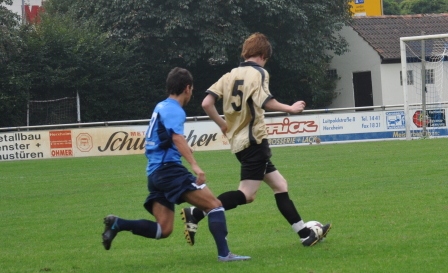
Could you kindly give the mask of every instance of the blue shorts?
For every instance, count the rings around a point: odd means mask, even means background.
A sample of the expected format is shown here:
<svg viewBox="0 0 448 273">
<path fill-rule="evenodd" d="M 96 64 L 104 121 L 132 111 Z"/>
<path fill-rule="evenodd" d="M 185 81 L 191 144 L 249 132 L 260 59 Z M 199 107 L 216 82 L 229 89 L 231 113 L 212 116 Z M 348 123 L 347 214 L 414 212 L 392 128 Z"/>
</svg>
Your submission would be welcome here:
<svg viewBox="0 0 448 273">
<path fill-rule="evenodd" d="M 150 175 L 148 177 L 148 189 L 150 193 L 146 199 L 144 206 L 146 210 L 152 214 L 152 203 L 156 201 L 174 211 L 174 204 L 180 204 L 185 202 L 181 196 L 185 191 L 191 191 L 204 188 L 205 184 L 198 186 L 195 183 L 197 178 L 187 170 L 183 165 L 173 162 L 169 162 L 164 164 L 157 169 Z"/>
</svg>

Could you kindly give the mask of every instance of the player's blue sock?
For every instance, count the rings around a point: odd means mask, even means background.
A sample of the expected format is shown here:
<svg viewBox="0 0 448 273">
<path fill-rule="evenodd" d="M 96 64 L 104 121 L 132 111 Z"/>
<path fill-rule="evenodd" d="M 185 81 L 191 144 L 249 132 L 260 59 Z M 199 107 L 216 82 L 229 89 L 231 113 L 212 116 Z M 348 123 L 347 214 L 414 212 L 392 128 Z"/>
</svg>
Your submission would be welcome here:
<svg viewBox="0 0 448 273">
<path fill-rule="evenodd" d="M 227 242 L 226 237 L 228 233 L 227 229 L 225 216 L 223 207 L 219 207 L 210 211 L 208 214 L 209 229 L 213 236 L 217 246 L 218 250 L 218 255 L 223 257 L 227 256 L 230 251 L 229 250 Z"/>
<path fill-rule="evenodd" d="M 114 224 L 112 228 L 116 227 L 121 231 L 123 230 L 130 231 L 134 234 L 142 236 L 148 238 L 160 239 L 161 235 L 161 230 L 160 225 L 156 222 L 151 221 L 142 219 L 140 220 L 127 220 L 119 218 Z"/>
</svg>

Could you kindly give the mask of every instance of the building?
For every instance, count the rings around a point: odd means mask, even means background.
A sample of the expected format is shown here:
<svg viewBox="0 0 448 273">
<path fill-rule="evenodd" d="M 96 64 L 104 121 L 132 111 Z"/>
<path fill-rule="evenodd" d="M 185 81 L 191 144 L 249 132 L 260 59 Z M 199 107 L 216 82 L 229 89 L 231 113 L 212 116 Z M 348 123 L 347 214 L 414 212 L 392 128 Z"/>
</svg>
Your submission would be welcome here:
<svg viewBox="0 0 448 273">
<path fill-rule="evenodd" d="M 3 5 L 5 6 L 12 11 L 16 13 L 22 17 L 24 21 L 29 22 L 35 22 L 36 19 L 38 15 L 42 10 L 42 8 L 43 0 L 13 0 L 13 1 L 12 5 Z"/>
<path fill-rule="evenodd" d="M 330 107 L 334 108 L 387 105 L 404 104 L 403 90 L 400 79 L 401 71 L 400 37 L 419 36 L 423 33 L 427 35 L 448 33 L 448 13 L 445 14 L 402 15 L 354 17 L 351 25 L 343 28 L 339 33 L 349 42 L 349 51 L 343 55 L 334 57 L 329 66 L 331 74 L 336 74 L 340 79 L 336 87 L 337 96 Z"/>
</svg>

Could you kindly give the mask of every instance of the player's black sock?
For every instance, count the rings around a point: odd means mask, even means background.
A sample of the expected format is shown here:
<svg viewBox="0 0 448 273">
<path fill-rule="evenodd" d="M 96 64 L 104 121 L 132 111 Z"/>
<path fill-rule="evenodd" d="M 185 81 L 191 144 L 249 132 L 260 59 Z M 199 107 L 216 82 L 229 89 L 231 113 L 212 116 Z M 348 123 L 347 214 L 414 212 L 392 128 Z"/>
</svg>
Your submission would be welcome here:
<svg viewBox="0 0 448 273">
<path fill-rule="evenodd" d="M 243 192 L 238 190 L 236 191 L 229 191 L 222 194 L 217 197 L 221 202 L 225 210 L 230 210 L 235 208 L 239 205 L 242 205 L 247 203 L 246 198 Z M 205 216 L 203 211 L 197 208 L 196 207 L 193 211 L 193 215 L 195 218 L 197 222 L 201 221 Z"/>
<path fill-rule="evenodd" d="M 160 225 L 156 222 L 151 221 L 142 219 L 143 220 L 127 220 L 119 218 L 118 217 L 116 224 L 119 230 L 121 231 L 125 230 L 126 231 L 130 231 L 134 234 L 142 236 L 147 238 L 160 239 L 161 235 L 161 232 Z"/>
<path fill-rule="evenodd" d="M 277 206 L 279 210 L 287 221 L 292 225 L 298 222 L 302 219 L 301 218 L 294 205 L 292 201 L 290 200 L 288 192 L 284 192 L 282 193 L 278 193 L 274 195 L 276 200 Z"/>
<path fill-rule="evenodd" d="M 226 225 L 226 221 L 224 211 L 222 207 L 220 207 L 212 210 L 208 213 L 208 217 L 209 229 L 213 236 L 215 240 L 218 250 L 218 255 L 223 257 L 228 256 L 229 250 L 226 237 L 228 233 Z"/>
<path fill-rule="evenodd" d="M 223 193 L 220 195 L 218 197 L 226 211 L 229 210 L 236 208 L 239 205 L 243 205 L 247 203 L 246 198 L 246 197 L 242 191 L 238 190 L 236 191 L 230 191 Z"/>
<path fill-rule="evenodd" d="M 198 222 L 202 220 L 204 217 L 205 219 L 206 214 L 201 210 L 197 208 L 193 209 L 193 215 L 194 217 L 197 221 Z"/>
<path fill-rule="evenodd" d="M 302 229 L 298 231 L 298 236 L 299 234 L 300 238 L 305 238 L 309 236 L 311 232 L 310 229 L 306 228 L 302 228 Z"/>
<path fill-rule="evenodd" d="M 291 226 L 301 221 L 302 220 L 294 205 L 294 203 L 290 200 L 288 192 L 284 192 L 282 193 L 278 193 L 274 195 L 276 200 L 277 206 L 279 210 Z M 302 239 L 310 235 L 310 230 L 306 228 L 303 228 L 297 232 Z"/>
</svg>

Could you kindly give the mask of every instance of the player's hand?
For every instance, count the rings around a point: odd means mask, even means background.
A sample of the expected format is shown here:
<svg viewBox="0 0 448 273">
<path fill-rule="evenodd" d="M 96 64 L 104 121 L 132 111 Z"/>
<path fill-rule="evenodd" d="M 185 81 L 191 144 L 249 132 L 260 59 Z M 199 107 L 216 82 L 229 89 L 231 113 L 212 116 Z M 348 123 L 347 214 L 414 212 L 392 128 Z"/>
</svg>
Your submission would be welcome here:
<svg viewBox="0 0 448 273">
<path fill-rule="evenodd" d="M 205 174 L 200 167 L 196 165 L 192 167 L 193 172 L 197 175 L 196 183 L 198 186 L 204 184 L 206 180 Z"/>
<path fill-rule="evenodd" d="M 306 107 L 306 103 L 303 101 L 298 101 L 291 106 L 292 110 L 291 112 L 294 113 L 298 113 L 302 112 L 305 108 Z"/>
<path fill-rule="evenodd" d="M 223 134 L 226 136 L 227 129 L 227 125 L 226 124 L 222 124 L 224 125 L 220 126 L 220 128 Z"/>
</svg>

